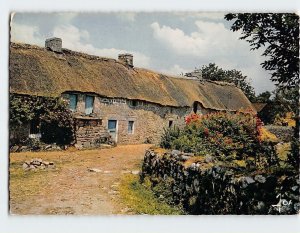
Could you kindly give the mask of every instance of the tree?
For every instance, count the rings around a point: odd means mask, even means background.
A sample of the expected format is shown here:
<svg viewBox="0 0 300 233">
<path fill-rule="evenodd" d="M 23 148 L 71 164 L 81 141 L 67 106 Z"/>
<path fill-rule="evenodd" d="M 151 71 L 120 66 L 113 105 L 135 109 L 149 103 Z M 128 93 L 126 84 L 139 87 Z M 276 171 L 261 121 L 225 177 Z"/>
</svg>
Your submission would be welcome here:
<svg viewBox="0 0 300 233">
<path fill-rule="evenodd" d="M 289 87 L 295 87 L 299 85 L 299 15 L 288 13 L 287 14 L 281 13 L 249 13 L 231 14 L 231 13 L 224 16 L 227 21 L 235 20 L 231 27 L 231 30 L 236 31 L 241 30 L 243 36 L 239 38 L 250 43 L 251 50 L 255 50 L 262 47 L 266 47 L 262 55 L 266 57 L 266 60 L 261 64 L 263 68 L 272 72 L 272 76 L 271 78 L 278 86 Z"/>
<path fill-rule="evenodd" d="M 263 103 L 267 103 L 271 101 L 270 99 L 271 95 L 271 92 L 267 91 L 261 93 L 255 98 L 255 102 Z"/>
<path fill-rule="evenodd" d="M 255 97 L 255 94 L 254 89 L 251 85 L 249 81 L 247 80 L 247 76 L 245 76 L 239 71 L 234 69 L 232 70 L 222 70 L 224 69 L 218 67 L 215 63 L 211 63 L 207 66 L 203 65 L 201 69 L 202 73 L 202 78 L 206 80 L 218 81 L 222 81 L 232 83 L 240 88 L 244 93 L 250 101 L 254 101 Z"/>
<path fill-rule="evenodd" d="M 291 109 L 293 109 L 296 117 L 296 126 L 294 130 L 294 139 L 292 143 L 292 151 L 289 157 L 289 159 L 294 166 L 299 169 L 299 117 L 299 16 L 293 13 L 256 13 L 252 14 L 248 13 L 233 14 L 231 13 L 224 16 L 227 21 L 235 20 L 231 27 L 231 30 L 236 31 L 241 30 L 243 36 L 239 38 L 250 43 L 251 50 L 255 50 L 265 46 L 265 50 L 261 55 L 266 57 L 266 60 L 261 64 L 264 69 L 271 71 L 271 79 L 280 88 L 277 90 L 283 90 L 283 92 L 290 89 L 292 91 L 286 95 L 294 98 L 290 103 Z"/>
</svg>

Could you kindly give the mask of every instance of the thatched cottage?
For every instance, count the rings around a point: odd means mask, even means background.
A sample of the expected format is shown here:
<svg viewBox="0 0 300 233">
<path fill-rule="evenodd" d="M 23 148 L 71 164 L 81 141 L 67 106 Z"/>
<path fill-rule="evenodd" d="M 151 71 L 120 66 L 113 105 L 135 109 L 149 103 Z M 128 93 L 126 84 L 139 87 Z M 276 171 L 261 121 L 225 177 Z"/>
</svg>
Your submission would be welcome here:
<svg viewBox="0 0 300 233">
<path fill-rule="evenodd" d="M 90 55 L 62 48 L 61 39 L 57 38 L 46 39 L 45 48 L 26 44 L 10 43 L 10 92 L 25 95 L 52 96 L 60 96 L 69 100 L 69 106 L 76 120 L 76 141 L 77 145 L 86 147 L 93 146 L 98 138 L 109 134 L 114 141 L 121 144 L 133 144 L 149 142 L 158 143 L 165 128 L 184 125 L 185 117 L 190 113 L 195 112 L 204 114 L 213 111 L 235 111 L 243 108 L 254 109 L 248 99 L 240 89 L 230 84 L 204 81 L 191 77 L 173 77 L 141 68 L 134 67 L 132 54 L 120 54 L 118 60 Z"/>
</svg>

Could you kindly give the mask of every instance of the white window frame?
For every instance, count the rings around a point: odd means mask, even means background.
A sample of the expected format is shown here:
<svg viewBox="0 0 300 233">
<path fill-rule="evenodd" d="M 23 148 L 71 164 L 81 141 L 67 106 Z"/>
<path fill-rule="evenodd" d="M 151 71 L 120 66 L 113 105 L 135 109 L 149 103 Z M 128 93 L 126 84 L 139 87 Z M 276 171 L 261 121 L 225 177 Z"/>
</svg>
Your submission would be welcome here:
<svg viewBox="0 0 300 233">
<path fill-rule="evenodd" d="M 128 134 L 132 135 L 133 133 L 134 135 L 135 127 L 135 121 L 131 120 L 128 121 L 128 126 L 127 130 Z M 132 127 L 131 131 L 129 131 L 130 122 L 132 122 Z"/>
</svg>

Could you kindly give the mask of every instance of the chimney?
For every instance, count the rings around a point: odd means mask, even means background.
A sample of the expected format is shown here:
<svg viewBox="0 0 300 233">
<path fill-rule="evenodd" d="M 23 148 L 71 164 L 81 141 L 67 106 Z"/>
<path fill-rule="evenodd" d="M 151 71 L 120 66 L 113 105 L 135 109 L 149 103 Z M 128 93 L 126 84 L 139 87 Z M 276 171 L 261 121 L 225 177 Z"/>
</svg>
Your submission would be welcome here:
<svg viewBox="0 0 300 233">
<path fill-rule="evenodd" d="M 124 53 L 126 54 L 120 54 L 118 55 L 118 59 L 119 61 L 127 66 L 131 67 L 132 69 L 133 65 L 133 55 L 128 53 Z"/>
<path fill-rule="evenodd" d="M 62 42 L 61 38 L 60 38 L 52 37 L 54 38 L 50 38 L 46 39 L 45 44 L 45 48 L 50 50 L 54 52 L 61 53 L 62 51 Z"/>
</svg>

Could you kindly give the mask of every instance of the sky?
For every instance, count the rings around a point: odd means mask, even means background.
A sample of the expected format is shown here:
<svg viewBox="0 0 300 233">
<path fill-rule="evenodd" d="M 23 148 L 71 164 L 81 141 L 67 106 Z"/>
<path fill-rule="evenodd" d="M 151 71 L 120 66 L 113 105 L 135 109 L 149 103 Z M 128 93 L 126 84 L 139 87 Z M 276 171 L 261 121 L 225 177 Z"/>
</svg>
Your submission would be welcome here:
<svg viewBox="0 0 300 233">
<path fill-rule="evenodd" d="M 261 56 L 263 50 L 250 51 L 250 46 L 245 40 L 239 40 L 240 32 L 230 31 L 231 22 L 226 21 L 224 17 L 225 13 L 185 12 L 155 12 L 151 13 L 139 12 L 82 13 L 15 13 L 11 23 L 11 41 L 44 46 L 45 39 L 52 37 L 61 37 L 64 48 L 104 57 L 109 57 L 117 59 L 118 53 L 132 53 L 134 57 L 134 66 L 146 68 L 166 74 L 175 75 L 192 71 L 210 63 L 214 63 L 222 69 L 237 69 L 247 76 L 256 93 L 274 90 L 274 85 L 270 80 L 271 75 L 259 65 L 266 59 Z"/>
</svg>

